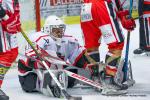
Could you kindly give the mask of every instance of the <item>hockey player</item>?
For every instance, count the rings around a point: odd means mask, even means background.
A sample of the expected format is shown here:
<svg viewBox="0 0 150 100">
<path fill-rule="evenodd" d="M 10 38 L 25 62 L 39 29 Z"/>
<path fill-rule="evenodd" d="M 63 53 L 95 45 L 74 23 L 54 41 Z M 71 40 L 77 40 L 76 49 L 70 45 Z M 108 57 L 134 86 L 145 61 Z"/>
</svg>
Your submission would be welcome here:
<svg viewBox="0 0 150 100">
<path fill-rule="evenodd" d="M 64 35 L 64 34 L 66 27 L 66 26 L 62 20 L 56 16 L 49 16 L 46 20 L 43 28 L 43 32 L 38 32 L 30 35 L 29 37 L 32 42 L 36 45 L 37 49 L 38 50 L 43 53 L 44 55 L 43 50 L 47 52 L 48 54 L 56 56 L 56 55 L 60 58 L 65 61 L 69 61 L 71 64 L 80 68 L 86 68 L 87 64 L 91 62 L 86 58 L 85 51 L 86 53 L 86 49 L 84 47 L 80 46 L 77 40 L 71 36 Z M 18 63 L 18 68 L 20 73 L 19 76 L 19 80 L 23 90 L 28 91 L 26 92 L 38 91 L 42 92 L 44 94 L 57 97 L 59 97 L 61 96 L 57 94 L 55 90 L 57 86 L 53 84 L 49 75 L 43 65 L 41 65 L 38 61 L 34 61 L 36 60 L 30 58 L 26 59 L 26 57 L 25 58 L 21 58 Z M 34 52 L 29 45 L 26 45 L 25 50 L 25 55 L 31 57 L 33 57 L 37 59 L 35 54 Z M 72 87 L 74 84 L 75 79 L 74 81 L 71 77 L 70 79 L 69 77 L 68 82 L 65 80 L 60 80 L 61 84 L 67 84 L 63 86 L 66 86 L 66 88 L 68 83 L 68 87 Z M 62 65 L 61 64 L 57 65 L 58 64 L 48 62 L 47 64 L 49 65 L 50 69 L 54 69 L 56 70 L 60 68 L 61 70 L 62 68 L 63 67 L 61 66 L 66 67 Z M 93 75 L 97 72 L 94 72 L 92 68 L 96 67 L 94 66 L 90 66 L 89 68 L 91 69 L 91 74 Z M 77 71 L 76 69 L 72 69 L 69 71 L 72 71 L 76 73 Z M 59 77 L 60 74 L 56 72 L 56 76 Z M 42 75 L 39 74 L 39 69 L 40 71 Z M 57 78 L 60 79 L 64 79 L 62 78 Z M 64 74 L 60 75 L 63 76 L 63 75 Z M 42 68 L 42 72 L 41 70 Z M 71 83 L 70 81 L 71 79 Z"/>
<path fill-rule="evenodd" d="M 139 26 L 140 24 L 139 29 L 139 35 L 140 33 L 139 38 L 139 48 L 134 50 L 134 52 L 132 53 L 137 54 L 142 54 L 148 52 L 150 53 L 150 38 L 149 40 L 150 34 L 150 28 L 149 30 L 150 24 L 150 1 L 148 0 L 139 0 L 138 5 L 139 20 Z"/>
<path fill-rule="evenodd" d="M 6 73 L 8 71 L 12 64 L 15 60 L 18 54 L 18 48 L 16 35 L 20 30 L 20 23 L 19 18 L 20 20 L 19 13 L 19 5 L 18 0 L 0 0 L 0 100 L 9 100 L 9 98 L 1 89 L 3 80 Z"/>
<path fill-rule="evenodd" d="M 129 12 L 127 10 L 123 10 L 120 4 L 119 0 L 83 0 L 83 2 L 81 10 L 81 26 L 83 33 L 84 38 L 85 46 L 87 50 L 89 55 L 96 61 L 99 61 L 99 53 L 98 49 L 100 45 L 102 36 L 105 42 L 108 46 L 109 51 L 108 52 L 106 55 L 105 61 L 106 65 L 104 72 L 104 83 L 109 85 L 117 87 L 117 89 L 127 89 L 127 86 L 115 80 L 115 78 L 120 60 L 124 43 L 124 39 L 121 28 L 118 22 L 120 18 L 120 22 L 121 21 L 123 27 L 128 30 L 133 30 L 135 26 L 135 23 L 133 19 L 131 17 L 130 20 L 127 16 L 129 15 Z"/>
<path fill-rule="evenodd" d="M 46 82 L 51 79 L 47 78 L 46 79 L 47 72 L 43 65 L 42 66 L 38 60 L 39 60 L 36 55 L 34 51 L 32 49 L 29 44 L 25 45 L 25 56 L 20 58 L 18 62 L 19 80 L 20 83 L 23 90 L 27 92 L 33 92 L 37 91 L 41 92 L 46 95 L 53 95 L 48 93 L 50 92 L 47 92 L 47 87 L 48 89 L 51 88 L 46 86 L 50 84 L 47 84 Z M 47 52 L 51 52 L 49 50 L 55 51 L 56 49 L 56 45 L 52 38 L 49 35 L 42 32 L 37 32 L 29 35 L 29 39 L 36 45 L 36 49 L 41 52 L 42 49 Z M 46 63 L 50 66 L 53 66 L 52 69 L 56 69 L 55 66 L 54 66 L 49 63 Z M 45 84 L 44 82 L 45 81 Z"/>
</svg>

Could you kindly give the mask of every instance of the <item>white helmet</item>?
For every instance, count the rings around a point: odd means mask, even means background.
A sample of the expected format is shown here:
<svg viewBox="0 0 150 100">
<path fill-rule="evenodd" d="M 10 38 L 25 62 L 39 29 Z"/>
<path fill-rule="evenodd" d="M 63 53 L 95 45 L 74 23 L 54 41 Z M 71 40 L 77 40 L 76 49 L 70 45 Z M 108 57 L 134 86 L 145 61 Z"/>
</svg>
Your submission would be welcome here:
<svg viewBox="0 0 150 100">
<path fill-rule="evenodd" d="M 43 28 L 44 32 L 50 34 L 51 37 L 56 41 L 60 41 L 64 34 L 66 27 L 65 23 L 58 17 L 54 15 L 53 16 L 49 16 L 46 20 Z"/>
</svg>

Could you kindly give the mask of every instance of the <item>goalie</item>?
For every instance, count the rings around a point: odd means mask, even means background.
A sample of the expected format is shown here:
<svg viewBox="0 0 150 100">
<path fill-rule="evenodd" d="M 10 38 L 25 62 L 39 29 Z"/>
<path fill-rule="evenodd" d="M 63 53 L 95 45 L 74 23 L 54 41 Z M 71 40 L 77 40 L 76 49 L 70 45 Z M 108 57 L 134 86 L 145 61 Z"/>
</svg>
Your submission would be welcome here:
<svg viewBox="0 0 150 100">
<path fill-rule="evenodd" d="M 54 57 L 58 57 L 65 61 L 67 61 L 73 65 L 73 66 L 77 66 L 78 68 L 89 69 L 91 73 L 91 78 L 95 81 L 101 82 L 100 76 L 101 71 L 103 71 L 103 68 L 97 64 L 98 65 L 94 64 L 97 63 L 86 53 L 86 49 L 82 46 L 80 46 L 77 40 L 71 36 L 64 35 L 66 27 L 66 26 L 62 20 L 56 16 L 49 16 L 46 20 L 43 29 L 43 31 L 31 34 L 30 35 L 29 37 L 31 41 L 35 44 L 36 48 L 40 53 L 41 51 L 41 57 L 43 56 L 53 55 Z M 19 80 L 23 90 L 27 91 L 28 92 L 39 91 L 46 95 L 58 97 L 62 96 L 61 95 L 60 90 L 52 79 L 49 74 L 45 68 L 38 60 L 35 53 L 34 52 L 28 44 L 25 48 L 25 53 L 26 57 L 20 59 L 18 63 L 18 69 L 20 73 L 19 76 Z M 75 79 L 68 77 L 61 71 L 59 71 L 59 69 L 70 68 L 69 66 L 65 66 L 57 63 L 56 61 L 51 61 L 53 62 L 47 62 L 51 70 L 54 70 L 54 73 L 62 85 L 67 89 L 67 87 L 73 87 L 75 84 Z M 105 91 L 101 92 L 107 95 L 108 92 L 114 92 L 118 94 L 120 94 L 123 92 L 119 92 L 118 88 L 112 88 L 112 89 Z M 75 68 L 69 70 L 75 73 L 77 73 L 77 69 Z M 93 55 L 92 57 L 97 57 L 97 55 Z M 125 86 L 124 89 L 127 89 L 127 86 Z M 92 66 L 88 66 L 89 63 Z"/>
<path fill-rule="evenodd" d="M 69 61 L 72 65 L 77 66 L 80 68 L 86 68 L 87 64 L 90 63 L 85 55 L 86 50 L 84 47 L 80 46 L 77 40 L 71 36 L 64 35 L 65 30 L 66 26 L 62 20 L 56 16 L 49 16 L 46 20 L 43 29 L 43 31 L 34 33 L 29 35 L 30 40 L 36 45 L 36 49 L 41 52 L 41 56 L 46 56 L 49 54 L 62 59 L 62 60 Z M 19 79 L 22 89 L 27 92 L 39 91 L 46 95 L 58 97 L 62 96 L 58 88 L 51 78 L 48 72 L 43 65 L 39 62 L 37 57 L 33 50 L 31 48 L 29 44 L 28 43 L 25 47 L 25 53 L 26 57 L 20 58 L 18 64 L 19 75 Z M 52 71 L 53 69 L 53 71 L 60 82 L 65 88 L 69 87 L 73 87 L 75 83 L 75 79 L 68 77 L 66 77 L 65 73 L 64 73 L 58 70 L 69 66 L 66 66 L 60 65 L 53 63 L 47 62 L 47 63 Z M 98 74 L 97 66 L 94 65 L 89 67 L 91 71 L 91 75 L 93 76 Z M 77 74 L 77 70 L 78 69 L 74 68 L 69 70 L 73 72 Z"/>
</svg>

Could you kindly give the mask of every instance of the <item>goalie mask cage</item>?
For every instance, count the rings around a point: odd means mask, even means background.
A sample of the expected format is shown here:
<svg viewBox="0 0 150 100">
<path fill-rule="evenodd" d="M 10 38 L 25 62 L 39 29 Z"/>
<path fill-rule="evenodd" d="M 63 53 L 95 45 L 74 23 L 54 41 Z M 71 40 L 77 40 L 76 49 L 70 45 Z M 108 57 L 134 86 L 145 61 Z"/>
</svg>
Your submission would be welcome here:
<svg viewBox="0 0 150 100">
<path fill-rule="evenodd" d="M 21 22 L 23 30 L 27 31 L 34 30 L 36 31 L 40 31 L 41 26 L 40 15 L 40 0 L 19 0 L 20 6 L 20 14 Z"/>
</svg>

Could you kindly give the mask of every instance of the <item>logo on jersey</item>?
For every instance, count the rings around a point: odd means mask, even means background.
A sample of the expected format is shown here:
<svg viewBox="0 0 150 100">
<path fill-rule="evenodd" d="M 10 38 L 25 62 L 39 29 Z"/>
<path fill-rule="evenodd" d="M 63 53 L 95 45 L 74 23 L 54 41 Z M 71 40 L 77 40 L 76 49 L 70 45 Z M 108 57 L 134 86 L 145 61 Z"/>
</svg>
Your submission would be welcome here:
<svg viewBox="0 0 150 100">
<path fill-rule="evenodd" d="M 50 45 L 50 43 L 49 39 L 44 39 L 45 41 L 44 46 L 44 50 L 47 50 Z"/>
<path fill-rule="evenodd" d="M 82 5 L 81 12 L 81 22 L 84 22 L 93 20 L 92 16 L 91 11 L 92 4 L 90 3 L 86 3 Z"/>
<path fill-rule="evenodd" d="M 113 32 L 112 28 L 110 24 L 106 24 L 108 25 L 104 25 L 99 27 L 102 33 L 104 40 L 107 44 L 111 43 L 116 42 L 116 39 L 114 34 L 113 33 Z"/>
</svg>

